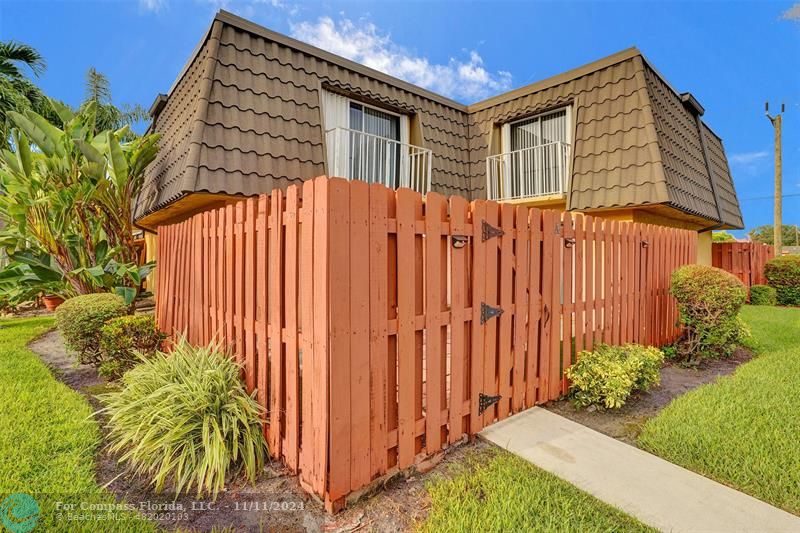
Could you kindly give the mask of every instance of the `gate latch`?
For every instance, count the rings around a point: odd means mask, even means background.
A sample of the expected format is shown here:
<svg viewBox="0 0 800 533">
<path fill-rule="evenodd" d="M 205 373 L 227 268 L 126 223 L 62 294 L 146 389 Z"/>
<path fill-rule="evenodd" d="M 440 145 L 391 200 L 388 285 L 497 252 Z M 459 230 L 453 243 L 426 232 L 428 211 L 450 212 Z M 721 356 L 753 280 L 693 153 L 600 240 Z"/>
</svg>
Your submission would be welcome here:
<svg viewBox="0 0 800 533">
<path fill-rule="evenodd" d="M 499 307 L 494 307 L 490 306 L 483 302 L 481 304 L 481 314 L 480 323 L 483 324 L 492 318 L 500 315 L 503 313 L 503 309 Z"/>
<path fill-rule="evenodd" d="M 483 414 L 484 411 L 496 403 L 501 399 L 501 395 L 494 396 L 490 396 L 479 392 L 479 414 Z"/>
<path fill-rule="evenodd" d="M 504 231 L 489 224 L 484 220 L 482 222 L 482 241 L 484 242 L 494 237 L 498 237 L 504 235 Z"/>
</svg>

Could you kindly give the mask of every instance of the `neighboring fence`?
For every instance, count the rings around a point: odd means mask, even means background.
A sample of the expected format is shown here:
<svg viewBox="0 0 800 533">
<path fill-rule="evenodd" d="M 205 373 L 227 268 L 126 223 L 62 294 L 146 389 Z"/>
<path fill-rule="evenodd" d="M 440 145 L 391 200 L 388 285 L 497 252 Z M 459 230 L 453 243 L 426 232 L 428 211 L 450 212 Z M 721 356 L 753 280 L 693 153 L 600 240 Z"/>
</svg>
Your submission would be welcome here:
<svg viewBox="0 0 800 533">
<path fill-rule="evenodd" d="M 243 365 L 246 385 L 266 409 L 265 430 L 271 453 L 299 475 L 303 487 L 323 497 L 329 510 L 340 509 L 346 496 L 390 472 L 406 468 L 494 422 L 533 405 L 558 398 L 569 389 L 562 372 L 580 352 L 601 342 L 664 345 L 677 335 L 676 308 L 668 292 L 669 275 L 677 266 L 696 261 L 696 235 L 692 232 L 488 202 L 429 194 L 425 199 L 414 191 L 319 177 L 298 187 L 196 215 L 184 222 L 159 228 L 158 322 L 167 333 L 186 332 L 192 343 L 223 342 Z"/>
<path fill-rule="evenodd" d="M 764 276 L 764 267 L 767 261 L 774 257 L 774 246 L 755 242 L 725 242 L 725 243 L 712 243 L 712 262 L 713 266 L 727 271 L 734 275 L 743 282 L 748 289 L 753 285 L 766 284 L 767 280 Z"/>
</svg>

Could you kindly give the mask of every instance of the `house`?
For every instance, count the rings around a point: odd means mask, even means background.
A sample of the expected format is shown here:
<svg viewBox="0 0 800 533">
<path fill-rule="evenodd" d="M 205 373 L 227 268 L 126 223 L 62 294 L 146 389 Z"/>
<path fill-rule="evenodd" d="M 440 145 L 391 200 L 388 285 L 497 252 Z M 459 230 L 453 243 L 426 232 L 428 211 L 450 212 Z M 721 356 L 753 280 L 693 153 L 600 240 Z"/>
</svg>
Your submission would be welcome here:
<svg viewBox="0 0 800 533">
<path fill-rule="evenodd" d="M 325 174 L 476 199 L 483 198 L 588 213 L 599 216 L 658 224 L 698 231 L 699 261 L 711 265 L 711 229 L 743 228 L 741 212 L 721 139 L 702 121 L 703 107 L 690 93 L 679 93 L 658 73 L 637 49 L 632 48 L 547 79 L 468 106 L 220 11 L 168 94 L 159 96 L 151 108 L 152 130 L 162 133 L 161 152 L 147 172 L 145 186 L 136 203 L 136 224 L 156 233 L 159 225 L 179 221 L 201 210 Z"/>
</svg>

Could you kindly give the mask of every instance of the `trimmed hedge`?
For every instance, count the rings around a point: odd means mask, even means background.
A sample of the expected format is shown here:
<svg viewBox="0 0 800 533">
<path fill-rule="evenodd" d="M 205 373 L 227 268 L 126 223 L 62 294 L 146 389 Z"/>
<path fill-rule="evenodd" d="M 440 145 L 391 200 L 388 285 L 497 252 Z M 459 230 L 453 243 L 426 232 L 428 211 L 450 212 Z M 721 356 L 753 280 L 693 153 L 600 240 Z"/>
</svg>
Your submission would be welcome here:
<svg viewBox="0 0 800 533">
<path fill-rule="evenodd" d="M 571 381 L 570 394 L 577 407 L 583 407 L 591 405 L 601 405 L 607 408 L 620 408 L 634 390 L 647 390 L 652 386 L 660 384 L 660 369 L 665 356 L 659 349 L 635 344 L 627 344 L 622 346 L 599 345 L 593 352 L 581 352 L 578 356 L 577 362 L 565 371 L 566 377 Z"/>
<path fill-rule="evenodd" d="M 750 304 L 755 305 L 774 306 L 777 302 L 777 293 L 776 289 L 767 285 L 753 285 L 750 289 Z"/>
<path fill-rule="evenodd" d="M 117 379 L 143 359 L 150 357 L 157 351 L 161 349 L 165 336 L 158 328 L 153 315 L 140 314 L 114 318 L 106 322 L 100 331 L 100 343 L 101 361 L 99 367 L 99 373 L 111 379 Z"/>
<path fill-rule="evenodd" d="M 63 336 L 67 348 L 76 354 L 79 361 L 84 364 L 100 364 L 100 330 L 108 320 L 127 314 L 128 308 L 121 297 L 110 293 L 98 293 L 73 297 L 67 300 L 57 308 L 55 314 L 56 324 Z"/>
<path fill-rule="evenodd" d="M 787 255 L 773 258 L 766 263 L 764 272 L 770 286 L 776 290 L 777 294 L 777 302 L 779 305 L 800 306 L 800 256 L 796 255 Z"/>
<path fill-rule="evenodd" d="M 729 356 L 745 335 L 744 329 L 738 318 L 739 311 L 746 300 L 747 293 L 743 284 L 734 275 L 717 268 L 700 265 L 686 265 L 675 270 L 672 275 L 670 293 L 677 299 L 680 318 L 685 328 L 685 334 L 675 345 L 678 357 L 694 364 L 707 357 Z"/>
</svg>

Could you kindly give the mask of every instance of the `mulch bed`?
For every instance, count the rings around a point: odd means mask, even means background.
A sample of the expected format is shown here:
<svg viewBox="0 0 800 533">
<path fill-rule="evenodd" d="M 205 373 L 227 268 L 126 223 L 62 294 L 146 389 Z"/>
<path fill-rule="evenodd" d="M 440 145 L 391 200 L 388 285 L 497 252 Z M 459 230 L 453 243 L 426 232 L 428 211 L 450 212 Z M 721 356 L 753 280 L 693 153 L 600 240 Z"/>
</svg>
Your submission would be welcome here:
<svg viewBox="0 0 800 533">
<path fill-rule="evenodd" d="M 543 407 L 556 413 L 604 434 L 634 445 L 645 422 L 656 415 L 675 398 L 702 385 L 716 381 L 719 377 L 732 374 L 739 365 L 752 359 L 752 354 L 744 348 L 740 348 L 729 358 L 703 361 L 696 369 L 669 363 L 661 369 L 661 385 L 646 392 L 636 392 L 628 400 L 622 408 L 615 410 L 589 408 L 585 409 L 576 409 L 570 401 L 565 399 L 547 404 Z"/>
<path fill-rule="evenodd" d="M 202 509 L 194 502 L 207 501 L 184 495 L 176 498 L 168 494 L 155 495 L 146 480 L 130 474 L 102 445 L 96 456 L 96 473 L 98 485 L 104 486 L 119 499 L 131 503 L 145 502 L 178 503 L 188 512 L 188 519 L 177 521 L 166 519 L 158 523 L 163 528 L 201 531 L 230 527 L 237 531 L 265 530 L 346 532 L 351 531 L 399 531 L 408 530 L 426 517 L 429 504 L 425 483 L 433 473 L 416 474 L 409 477 L 397 476 L 389 480 L 377 494 L 361 501 L 335 516 L 328 515 L 321 504 L 301 489 L 296 477 L 291 475 L 277 463 L 267 465 L 254 486 L 242 480 L 232 480 L 218 497 L 212 509 Z M 551 402 L 543 407 L 614 438 L 634 445 L 643 424 L 654 416 L 672 400 L 690 390 L 729 374 L 753 356 L 741 348 L 730 359 L 704 361 L 697 369 L 668 364 L 662 370 L 661 385 L 649 391 L 635 393 L 620 410 L 586 409 L 578 410 L 567 400 Z M 89 365 L 76 365 L 75 359 L 66 353 L 60 333 L 53 331 L 32 342 L 29 347 L 52 369 L 57 378 L 86 397 L 94 409 L 101 409 L 95 395 L 108 389 L 109 383 Z M 458 462 L 467 454 L 489 450 L 490 444 L 477 439 L 448 453 L 434 472 L 447 475 L 449 464 Z M 105 440 L 104 417 L 100 414 L 95 414 Z"/>
<path fill-rule="evenodd" d="M 425 483 L 433 473 L 415 474 L 409 477 L 396 476 L 387 481 L 380 492 L 359 502 L 333 517 L 327 514 L 321 504 L 301 489 L 296 477 L 291 475 L 277 463 L 267 465 L 254 486 L 242 480 L 232 480 L 213 504 L 213 509 L 200 509 L 195 502 L 208 501 L 183 495 L 176 498 L 168 494 L 156 495 L 145 480 L 129 473 L 102 445 L 96 456 L 96 476 L 98 484 L 105 487 L 121 501 L 137 504 L 141 502 L 178 503 L 188 512 L 188 519 L 178 521 L 167 519 L 157 522 L 162 528 L 203 531 L 219 528 L 232 528 L 237 531 L 323 531 L 327 532 L 370 531 L 402 531 L 411 529 L 416 522 L 424 520 L 429 504 Z M 60 334 L 54 330 L 28 345 L 54 372 L 57 378 L 84 396 L 97 411 L 101 406 L 94 396 L 110 388 L 108 382 L 89 365 L 76 365 L 75 359 L 66 353 Z M 490 449 L 492 445 L 476 440 L 456 448 L 445 456 L 435 472 L 446 473 L 448 464 L 460 461 L 465 455 Z M 102 414 L 95 414 L 104 440 L 106 432 Z"/>
</svg>

